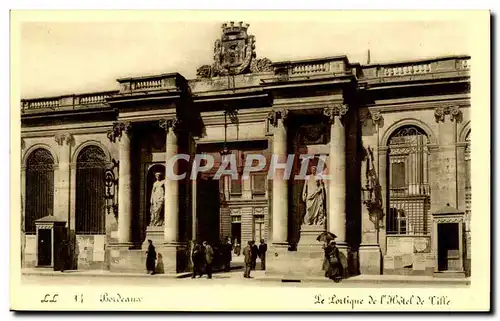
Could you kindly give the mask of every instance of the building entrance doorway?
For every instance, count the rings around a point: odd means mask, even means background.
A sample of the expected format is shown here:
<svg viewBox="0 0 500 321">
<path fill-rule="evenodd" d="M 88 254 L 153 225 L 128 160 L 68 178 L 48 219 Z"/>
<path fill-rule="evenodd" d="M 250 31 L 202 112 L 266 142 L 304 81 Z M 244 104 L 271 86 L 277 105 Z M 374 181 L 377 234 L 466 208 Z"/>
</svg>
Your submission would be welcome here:
<svg viewBox="0 0 500 321">
<path fill-rule="evenodd" d="M 218 243 L 220 236 L 220 199 L 219 180 L 215 180 L 211 177 L 206 178 L 199 178 L 197 182 L 197 196 L 196 217 L 197 221 L 196 228 L 196 239 L 199 241 L 206 241 L 212 244 Z"/>
<path fill-rule="evenodd" d="M 241 244 L 241 216 L 234 216 L 236 217 L 232 217 L 231 232 L 231 240 L 233 243 L 234 244 Z"/>
<path fill-rule="evenodd" d="M 38 266 L 50 266 L 52 263 L 52 234 L 51 229 L 40 229 L 38 232 Z"/>
<path fill-rule="evenodd" d="M 438 226 L 438 271 L 460 271 L 460 257 L 459 234 L 459 223 L 439 223 Z"/>
</svg>

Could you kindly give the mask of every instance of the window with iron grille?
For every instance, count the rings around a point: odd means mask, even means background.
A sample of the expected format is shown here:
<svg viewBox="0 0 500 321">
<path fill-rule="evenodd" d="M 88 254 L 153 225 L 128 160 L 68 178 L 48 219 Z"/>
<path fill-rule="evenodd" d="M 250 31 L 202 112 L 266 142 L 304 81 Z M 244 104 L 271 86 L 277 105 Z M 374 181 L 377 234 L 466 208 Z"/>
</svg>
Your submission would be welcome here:
<svg viewBox="0 0 500 321">
<path fill-rule="evenodd" d="M 430 191 L 428 179 L 428 157 L 429 153 L 428 144 L 429 142 L 426 133 L 421 129 L 415 126 L 405 126 L 396 130 L 389 140 L 388 153 L 388 161 L 389 181 L 388 196 L 389 210 L 386 219 L 386 228 L 387 234 L 398 234 L 425 235 L 430 232 L 429 223 Z"/>
<path fill-rule="evenodd" d="M 35 221 L 45 216 L 53 215 L 54 195 L 54 160 L 50 152 L 42 147 L 32 152 L 28 157 L 26 169 L 26 182 L 25 199 L 26 203 L 25 212 L 24 229 L 26 234 L 33 234 L 36 232 Z"/>
<path fill-rule="evenodd" d="M 76 189 L 76 210 L 75 225 L 77 234 L 105 234 L 105 173 L 106 157 L 102 149 L 97 146 L 86 146 L 79 154 L 77 158 Z"/>
</svg>

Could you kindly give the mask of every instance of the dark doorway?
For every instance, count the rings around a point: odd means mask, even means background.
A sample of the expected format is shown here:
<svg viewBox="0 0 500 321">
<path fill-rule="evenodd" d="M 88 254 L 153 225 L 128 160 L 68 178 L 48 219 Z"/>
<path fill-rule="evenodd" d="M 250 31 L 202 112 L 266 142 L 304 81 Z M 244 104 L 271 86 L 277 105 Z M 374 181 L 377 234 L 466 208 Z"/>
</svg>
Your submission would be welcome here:
<svg viewBox="0 0 500 321">
<path fill-rule="evenodd" d="M 50 266 L 52 259 L 52 234 L 50 229 L 38 229 L 38 266 Z"/>
<path fill-rule="evenodd" d="M 438 225 L 438 270 L 441 271 L 454 270 L 458 268 L 459 252 L 459 242 L 458 223 L 442 223 Z"/>
<path fill-rule="evenodd" d="M 220 201 L 219 180 L 215 180 L 210 177 L 208 178 L 200 178 L 197 182 L 197 214 L 196 212 L 197 222 L 196 230 L 197 232 L 196 239 L 202 241 L 207 241 L 212 244 L 218 242 L 220 237 Z"/>
<path fill-rule="evenodd" d="M 231 227 L 231 240 L 232 240 L 234 244 L 241 244 L 241 222 L 232 222 Z"/>
</svg>

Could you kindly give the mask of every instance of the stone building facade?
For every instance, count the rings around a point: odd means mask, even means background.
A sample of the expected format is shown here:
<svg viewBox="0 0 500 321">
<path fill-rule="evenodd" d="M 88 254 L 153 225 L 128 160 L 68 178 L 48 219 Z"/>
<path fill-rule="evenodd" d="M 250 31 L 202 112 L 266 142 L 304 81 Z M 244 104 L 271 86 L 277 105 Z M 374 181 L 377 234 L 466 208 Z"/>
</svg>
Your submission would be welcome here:
<svg viewBox="0 0 500 321">
<path fill-rule="evenodd" d="M 322 247 L 315 237 L 324 230 L 335 233 L 347 274 L 417 274 L 470 273 L 470 226 L 471 204 L 470 169 L 470 56 L 453 56 L 414 61 L 363 65 L 351 62 L 344 56 L 284 62 L 256 58 L 254 37 L 248 34 L 248 24 L 223 24 L 221 38 L 215 42 L 214 64 L 198 68 L 196 79 L 186 79 L 177 72 L 118 80 L 118 90 L 21 100 L 22 267 L 54 266 L 58 243 L 55 230 L 62 224 L 70 244 L 71 268 L 143 272 L 145 268 L 144 242 L 151 238 L 156 245 L 162 272 L 176 272 L 190 270 L 189 250 L 192 239 L 214 242 L 226 237 L 244 245 L 247 241 L 263 239 L 269 244 L 267 272 L 285 275 L 321 274 Z M 326 184 L 326 221 L 324 225 L 311 227 L 302 224 L 305 208 L 301 195 L 305 182 L 298 180 L 267 179 L 269 165 L 244 180 L 224 176 L 216 180 L 212 179 L 226 154 L 234 154 L 239 172 L 249 154 L 274 155 L 284 164 L 290 154 L 295 155 L 293 176 L 300 165 L 299 154 L 326 155 L 326 170 L 332 177 Z M 151 194 L 156 172 L 165 177 L 165 161 L 180 153 L 189 155 L 210 154 L 216 159 L 213 170 L 200 174 L 193 182 L 190 178 L 191 162 L 178 162 L 177 171 L 189 173 L 184 181 L 164 180 L 164 221 L 159 225 L 151 225 Z"/>
</svg>

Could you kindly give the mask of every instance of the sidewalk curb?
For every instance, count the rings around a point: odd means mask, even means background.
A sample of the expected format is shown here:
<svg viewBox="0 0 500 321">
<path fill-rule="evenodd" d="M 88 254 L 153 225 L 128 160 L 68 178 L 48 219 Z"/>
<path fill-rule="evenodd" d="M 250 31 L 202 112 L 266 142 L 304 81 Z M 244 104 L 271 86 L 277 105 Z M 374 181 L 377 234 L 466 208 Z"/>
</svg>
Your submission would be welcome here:
<svg viewBox="0 0 500 321">
<path fill-rule="evenodd" d="M 445 284 L 450 285 L 455 284 L 465 286 L 470 286 L 470 279 L 442 279 L 438 278 L 434 279 L 417 279 L 410 277 L 406 279 L 376 278 L 365 278 L 351 277 L 353 278 L 342 279 L 341 283 L 356 284 L 364 283 L 381 284 L 406 284 L 413 285 L 432 284 L 441 285 Z M 273 276 L 264 276 L 260 277 L 255 277 L 256 280 L 289 283 L 330 283 L 334 284 L 334 282 L 328 279 L 319 277 L 315 278 L 285 277 Z"/>
<path fill-rule="evenodd" d="M 50 270 L 51 271 L 43 270 L 38 270 L 40 271 L 35 270 L 21 271 L 21 276 L 52 276 L 57 277 L 61 276 L 82 277 L 124 277 L 147 278 L 177 278 L 179 279 L 191 277 L 193 273 L 191 271 L 179 273 L 171 274 L 157 274 L 153 275 L 142 273 L 117 272 L 103 271 L 91 271 L 87 270 L 67 271 L 63 272 Z M 231 271 L 242 269 L 242 266 L 232 266 Z M 216 270 L 212 272 L 215 273 L 224 272 L 222 271 Z"/>
<path fill-rule="evenodd" d="M 62 276 L 67 277 L 67 276 L 74 277 L 125 277 L 146 278 L 150 278 L 154 277 L 161 278 L 185 278 L 191 276 L 192 272 L 188 272 L 173 274 L 159 274 L 151 275 L 147 274 L 131 273 L 121 273 L 105 272 L 101 273 L 97 272 L 88 272 L 80 271 L 76 272 L 72 271 L 64 272 L 56 272 L 58 271 L 50 272 L 36 272 L 38 271 L 29 272 L 23 271 L 21 274 L 24 276 L 45 276 L 58 277 Z"/>
</svg>

